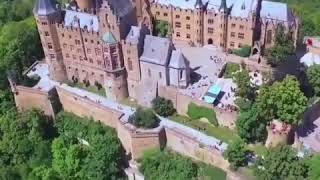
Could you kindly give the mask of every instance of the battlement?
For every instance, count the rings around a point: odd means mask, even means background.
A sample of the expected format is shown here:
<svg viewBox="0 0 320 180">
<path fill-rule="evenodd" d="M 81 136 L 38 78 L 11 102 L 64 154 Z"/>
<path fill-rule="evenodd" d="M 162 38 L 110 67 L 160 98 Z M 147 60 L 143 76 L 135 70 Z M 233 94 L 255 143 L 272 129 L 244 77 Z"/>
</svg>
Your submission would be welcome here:
<svg viewBox="0 0 320 180">
<path fill-rule="evenodd" d="M 78 32 L 82 31 L 80 32 L 85 33 L 91 35 L 99 36 L 99 32 L 96 32 L 92 30 L 90 31 L 87 29 L 80 28 L 71 26 L 66 26 L 62 23 L 56 23 L 56 27 L 59 31 L 60 30 L 71 32 Z"/>
</svg>

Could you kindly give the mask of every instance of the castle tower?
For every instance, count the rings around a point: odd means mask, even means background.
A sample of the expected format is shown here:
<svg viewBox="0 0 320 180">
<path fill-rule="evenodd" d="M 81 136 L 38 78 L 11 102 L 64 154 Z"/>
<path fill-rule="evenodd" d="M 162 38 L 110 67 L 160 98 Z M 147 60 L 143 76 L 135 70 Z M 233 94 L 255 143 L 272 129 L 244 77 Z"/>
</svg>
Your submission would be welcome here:
<svg viewBox="0 0 320 180">
<path fill-rule="evenodd" d="M 38 30 L 40 34 L 41 41 L 45 56 L 46 63 L 50 64 L 49 65 L 49 73 L 50 79 L 57 81 L 66 81 L 67 79 L 66 71 L 63 60 L 62 51 L 60 45 L 57 31 L 56 26 L 56 22 L 61 22 L 61 14 L 60 10 L 56 8 L 55 4 L 50 0 L 37 0 L 33 11 L 37 24 Z"/>
<path fill-rule="evenodd" d="M 195 30 L 196 36 L 195 41 L 194 43 L 198 45 L 203 45 L 204 41 L 204 21 L 204 6 L 202 2 L 202 0 L 197 0 L 195 4 L 195 11 L 197 12 L 195 17 L 194 20 Z"/>
<path fill-rule="evenodd" d="M 219 10 L 220 14 L 220 27 L 221 25 L 220 32 L 220 47 L 224 50 L 226 50 L 227 44 L 227 36 L 228 16 L 228 9 L 227 5 L 226 0 L 222 0 L 221 3 Z"/>
<path fill-rule="evenodd" d="M 94 0 L 76 0 L 78 6 L 81 10 L 86 11 L 91 10 L 93 8 L 94 4 Z"/>
<path fill-rule="evenodd" d="M 132 98 L 137 99 L 137 91 L 138 91 L 137 87 L 141 79 L 141 74 L 140 63 L 139 59 L 142 53 L 143 43 L 144 36 L 140 27 L 132 26 L 130 31 L 126 38 L 126 40 L 122 41 L 122 47 L 124 60 L 127 73 L 128 77 L 127 76 L 128 88 L 129 96 Z"/>
</svg>

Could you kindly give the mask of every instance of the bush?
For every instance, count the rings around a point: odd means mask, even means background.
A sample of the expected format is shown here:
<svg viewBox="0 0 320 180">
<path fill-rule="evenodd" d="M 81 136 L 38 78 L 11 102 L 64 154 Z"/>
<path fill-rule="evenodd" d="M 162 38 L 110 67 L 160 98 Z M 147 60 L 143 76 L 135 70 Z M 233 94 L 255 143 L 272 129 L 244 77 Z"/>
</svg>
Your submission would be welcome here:
<svg viewBox="0 0 320 180">
<path fill-rule="evenodd" d="M 242 166 L 246 166 L 248 162 L 247 157 L 248 156 L 250 152 L 247 149 L 246 145 L 244 141 L 240 139 L 239 139 L 228 145 L 228 147 L 224 154 L 225 158 L 227 159 L 230 164 L 230 166 L 233 170 L 237 170 L 238 168 Z"/>
<path fill-rule="evenodd" d="M 245 44 L 242 48 L 233 50 L 233 53 L 241 57 L 249 57 L 251 53 L 251 46 L 246 45 Z"/>
<path fill-rule="evenodd" d="M 174 115 L 172 114 L 176 111 L 175 110 L 173 106 L 173 104 L 171 100 L 167 100 L 164 98 L 160 97 L 156 97 L 156 98 L 152 100 L 152 107 L 155 112 L 161 116 L 168 117 L 166 116 Z"/>
<path fill-rule="evenodd" d="M 129 122 L 137 127 L 148 128 L 153 128 L 157 127 L 159 123 L 159 119 L 158 118 L 151 109 L 144 109 L 140 107 L 138 107 L 135 113 L 129 117 Z"/>
<path fill-rule="evenodd" d="M 145 175 L 145 179 L 156 180 L 176 180 L 195 179 L 197 175 L 197 167 L 195 163 L 193 163 L 191 159 L 175 154 L 165 151 L 162 152 L 158 150 L 150 150 L 145 152 L 141 160 L 141 166 L 139 167 L 140 171 Z"/>
<path fill-rule="evenodd" d="M 235 72 L 239 71 L 240 69 L 240 68 L 239 64 L 233 63 L 227 63 L 224 71 L 224 78 L 233 78 Z"/>
<path fill-rule="evenodd" d="M 160 20 L 158 21 L 156 21 L 155 30 L 155 34 L 158 36 L 162 37 L 166 37 L 168 34 L 169 29 L 169 25 L 168 22 Z"/>
<path fill-rule="evenodd" d="M 206 107 L 202 107 L 197 105 L 193 103 L 190 103 L 188 106 L 188 111 L 187 113 L 190 118 L 194 120 L 195 120 L 205 117 L 203 118 L 207 118 L 209 122 L 213 124 L 215 126 L 219 126 L 216 116 L 215 111 L 212 109 Z"/>
</svg>

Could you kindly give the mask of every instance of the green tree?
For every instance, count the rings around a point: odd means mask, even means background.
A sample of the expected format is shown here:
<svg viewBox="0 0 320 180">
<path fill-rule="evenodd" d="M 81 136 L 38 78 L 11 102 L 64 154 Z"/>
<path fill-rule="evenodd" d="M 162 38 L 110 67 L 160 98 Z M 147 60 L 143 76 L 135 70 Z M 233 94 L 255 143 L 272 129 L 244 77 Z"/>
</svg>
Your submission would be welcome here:
<svg viewBox="0 0 320 180">
<path fill-rule="evenodd" d="M 271 86 L 265 87 L 261 89 L 259 94 L 257 98 L 257 108 L 262 117 L 264 117 L 269 120 L 278 119 L 286 123 L 291 124 L 295 124 L 299 121 L 302 114 L 306 110 L 307 99 L 301 91 L 299 83 L 295 77 L 291 76 L 287 76 L 282 82 L 276 82 Z"/>
<path fill-rule="evenodd" d="M 314 91 L 315 95 L 319 96 L 320 94 L 320 65 L 314 65 L 310 67 L 309 67 L 306 72 L 309 84 L 311 85 Z"/>
<path fill-rule="evenodd" d="M 249 57 L 251 53 L 251 46 L 245 45 L 239 49 L 233 50 L 233 53 L 241 57 Z"/>
<path fill-rule="evenodd" d="M 155 30 L 155 34 L 158 36 L 163 37 L 167 37 L 169 30 L 169 26 L 168 22 L 160 20 L 158 21 L 156 21 Z"/>
<path fill-rule="evenodd" d="M 264 140 L 266 136 L 266 126 L 267 122 L 261 117 L 260 116 L 255 105 L 254 104 L 251 108 L 246 111 L 242 111 L 236 122 L 237 131 L 239 136 L 247 142 L 260 142 Z"/>
<path fill-rule="evenodd" d="M 320 178 L 320 155 L 316 154 L 318 155 L 314 155 L 311 159 L 309 163 L 310 167 L 309 171 L 308 172 L 308 176 L 310 180 L 319 180 Z"/>
<path fill-rule="evenodd" d="M 255 170 L 255 174 L 259 179 L 264 180 L 277 180 L 281 179 L 286 180 L 295 179 L 299 180 L 306 179 L 308 171 L 308 166 L 304 159 L 297 157 L 297 152 L 293 150 L 290 146 L 286 145 L 279 145 L 269 149 L 265 157 L 261 158 L 257 161 Z"/>
<path fill-rule="evenodd" d="M 239 167 L 247 165 L 247 157 L 249 153 L 249 152 L 244 141 L 240 139 L 237 139 L 237 140 L 230 144 L 229 144 L 227 149 L 224 153 L 225 158 L 229 161 L 231 168 L 237 170 Z"/>
<path fill-rule="evenodd" d="M 157 127 L 159 123 L 159 119 L 154 113 L 152 110 L 153 109 L 146 109 L 139 107 L 138 106 L 135 113 L 129 117 L 129 122 L 130 122 L 137 127 L 149 128 L 153 128 Z"/>
<path fill-rule="evenodd" d="M 240 72 L 236 73 L 236 75 L 234 77 L 235 83 L 237 84 L 236 95 L 243 98 L 251 100 L 254 99 L 254 95 L 255 93 L 254 89 L 251 84 L 249 73 L 247 70 L 243 70 Z"/>
<path fill-rule="evenodd" d="M 194 179 L 197 175 L 197 168 L 195 164 L 189 159 L 176 154 L 173 154 L 166 151 L 162 152 L 158 150 L 152 150 L 146 152 L 143 156 L 141 160 L 141 166 L 139 167 L 140 171 L 144 174 L 145 179 L 160 180 L 177 180 Z"/>
<path fill-rule="evenodd" d="M 279 26 L 276 32 L 275 36 L 275 40 L 274 44 L 271 48 L 266 50 L 266 54 L 268 62 L 269 63 L 273 65 L 277 65 L 283 62 L 285 62 L 290 55 L 294 54 L 295 49 L 292 38 L 290 36 L 288 33 L 285 33 L 283 27 Z"/>
<path fill-rule="evenodd" d="M 160 97 L 156 97 L 156 98 L 152 100 L 152 107 L 155 112 L 161 116 L 167 117 L 168 116 L 172 115 L 175 111 L 173 104 L 171 100 L 167 100 L 164 98 Z"/>
</svg>

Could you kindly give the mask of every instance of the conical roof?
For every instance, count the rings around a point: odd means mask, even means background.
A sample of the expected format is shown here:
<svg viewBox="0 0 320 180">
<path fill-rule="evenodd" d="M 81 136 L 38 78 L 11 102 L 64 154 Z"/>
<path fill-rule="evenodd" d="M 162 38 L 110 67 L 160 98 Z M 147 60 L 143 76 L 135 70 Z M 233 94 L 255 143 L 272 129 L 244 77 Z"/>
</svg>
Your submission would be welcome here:
<svg viewBox="0 0 320 180">
<path fill-rule="evenodd" d="M 169 65 L 169 67 L 177 69 L 183 69 L 187 68 L 187 64 L 185 59 L 181 51 L 179 50 L 173 50 L 172 53 Z"/>
<path fill-rule="evenodd" d="M 102 40 L 106 43 L 111 44 L 116 43 L 116 40 L 114 36 L 111 32 L 107 32 L 103 34 L 105 35 L 102 36 Z"/>
<path fill-rule="evenodd" d="M 221 4 L 219 10 L 221 12 L 227 12 L 227 5 L 226 0 L 221 0 Z"/>
<path fill-rule="evenodd" d="M 54 0 L 36 0 L 36 1 L 33 11 L 35 15 L 44 16 L 51 14 L 55 12 L 56 12 L 56 8 Z"/>
</svg>

